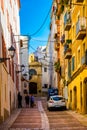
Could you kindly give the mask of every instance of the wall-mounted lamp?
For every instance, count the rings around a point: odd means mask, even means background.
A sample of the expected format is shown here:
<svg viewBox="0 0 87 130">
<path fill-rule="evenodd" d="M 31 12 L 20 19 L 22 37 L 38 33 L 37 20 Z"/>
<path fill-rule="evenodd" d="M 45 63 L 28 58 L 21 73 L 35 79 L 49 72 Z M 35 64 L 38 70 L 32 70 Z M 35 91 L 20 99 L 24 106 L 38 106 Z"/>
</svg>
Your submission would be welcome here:
<svg viewBox="0 0 87 130">
<path fill-rule="evenodd" d="M 15 53 L 15 48 L 11 45 L 12 46 L 8 49 L 10 57 L 13 58 Z M 10 58 L 0 58 L 0 63 L 1 63 L 7 60 L 10 60 Z"/>
<path fill-rule="evenodd" d="M 16 73 L 19 73 L 24 71 L 25 67 L 24 65 L 20 65 L 21 69 L 21 70 L 16 71 Z"/>
</svg>

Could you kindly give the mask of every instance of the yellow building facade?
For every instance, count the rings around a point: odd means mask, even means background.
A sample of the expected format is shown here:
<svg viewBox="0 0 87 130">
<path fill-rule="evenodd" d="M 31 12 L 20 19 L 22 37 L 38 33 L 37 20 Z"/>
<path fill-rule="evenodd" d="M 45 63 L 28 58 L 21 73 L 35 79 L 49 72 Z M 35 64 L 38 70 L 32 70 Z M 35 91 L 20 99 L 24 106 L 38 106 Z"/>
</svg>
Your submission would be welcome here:
<svg viewBox="0 0 87 130">
<path fill-rule="evenodd" d="M 60 62 L 61 70 L 60 80 L 61 78 L 63 82 L 63 88 L 65 96 L 67 100 L 66 100 L 67 102 L 66 103 L 68 108 L 76 111 L 83 114 L 87 113 L 87 1 L 85 0 L 64 0 L 66 1 L 59 0 L 55 0 L 58 6 L 57 7 L 57 12 L 56 14 L 60 22 L 59 27 L 60 25 L 60 43 L 61 41 L 60 48 L 60 61 L 64 61 L 62 62 Z M 63 54 L 64 52 L 64 56 Z M 60 82 L 61 84 L 61 81 Z"/>
<path fill-rule="evenodd" d="M 87 113 L 87 42 L 86 44 L 87 38 L 87 2 L 86 0 L 72 0 L 71 5 L 65 6 L 64 11 L 62 16 L 64 17 L 64 22 L 65 40 L 64 46 L 65 64 L 66 62 L 65 71 L 65 77 L 67 84 L 68 95 L 67 106 L 68 108 L 84 114 Z"/>
<path fill-rule="evenodd" d="M 30 54 L 29 57 L 29 78 L 30 76 L 29 83 L 29 92 L 30 94 L 34 94 L 36 96 L 40 96 L 42 93 L 42 67 L 41 63 L 35 60 L 34 54 Z"/>
</svg>

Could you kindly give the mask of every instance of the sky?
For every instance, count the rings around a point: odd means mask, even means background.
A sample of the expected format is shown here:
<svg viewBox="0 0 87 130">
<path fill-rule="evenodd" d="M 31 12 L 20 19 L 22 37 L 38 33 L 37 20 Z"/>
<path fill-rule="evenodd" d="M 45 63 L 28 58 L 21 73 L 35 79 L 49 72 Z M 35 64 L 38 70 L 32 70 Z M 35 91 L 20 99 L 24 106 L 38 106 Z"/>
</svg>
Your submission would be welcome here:
<svg viewBox="0 0 87 130">
<path fill-rule="evenodd" d="M 38 46 L 42 46 L 47 45 L 47 42 L 43 42 L 43 41 L 47 41 L 48 39 L 48 38 L 50 31 L 49 29 L 50 25 L 50 16 L 51 12 L 50 14 L 52 4 L 52 0 L 20 0 L 21 5 L 20 12 L 20 27 L 21 35 L 29 35 L 31 40 L 29 42 L 29 53 L 31 53 L 35 52 Z"/>
</svg>

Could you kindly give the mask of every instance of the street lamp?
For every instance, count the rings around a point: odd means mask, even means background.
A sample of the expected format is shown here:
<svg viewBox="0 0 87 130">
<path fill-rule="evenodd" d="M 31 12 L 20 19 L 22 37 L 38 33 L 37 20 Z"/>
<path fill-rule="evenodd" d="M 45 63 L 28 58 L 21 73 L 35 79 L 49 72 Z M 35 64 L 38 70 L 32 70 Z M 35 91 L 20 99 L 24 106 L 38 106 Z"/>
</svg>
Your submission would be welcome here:
<svg viewBox="0 0 87 130">
<path fill-rule="evenodd" d="M 11 45 L 10 49 L 9 47 L 8 49 L 10 57 L 13 58 L 15 53 L 15 48 Z M 7 60 L 10 60 L 10 58 L 6 58 L 2 57 L 4 58 L 0 58 L 0 63 L 1 63 Z"/>
</svg>

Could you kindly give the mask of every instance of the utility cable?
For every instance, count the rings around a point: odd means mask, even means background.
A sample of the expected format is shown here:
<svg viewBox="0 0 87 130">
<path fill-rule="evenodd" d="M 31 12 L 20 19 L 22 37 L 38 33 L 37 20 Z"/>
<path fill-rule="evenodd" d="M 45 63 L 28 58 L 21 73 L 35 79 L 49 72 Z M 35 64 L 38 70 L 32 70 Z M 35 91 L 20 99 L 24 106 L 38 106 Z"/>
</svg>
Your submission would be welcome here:
<svg viewBox="0 0 87 130">
<path fill-rule="evenodd" d="M 42 24 L 37 31 L 29 35 L 30 37 L 38 33 L 44 25 L 49 15 L 53 4 L 51 4 L 51 6 L 44 20 Z"/>
</svg>

